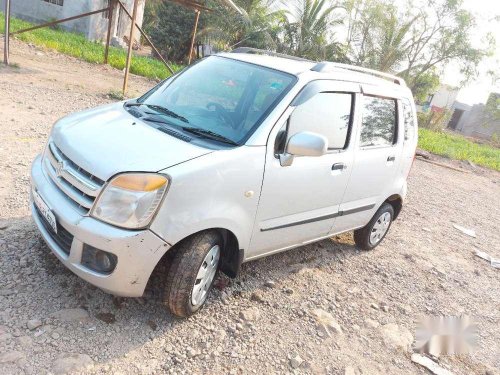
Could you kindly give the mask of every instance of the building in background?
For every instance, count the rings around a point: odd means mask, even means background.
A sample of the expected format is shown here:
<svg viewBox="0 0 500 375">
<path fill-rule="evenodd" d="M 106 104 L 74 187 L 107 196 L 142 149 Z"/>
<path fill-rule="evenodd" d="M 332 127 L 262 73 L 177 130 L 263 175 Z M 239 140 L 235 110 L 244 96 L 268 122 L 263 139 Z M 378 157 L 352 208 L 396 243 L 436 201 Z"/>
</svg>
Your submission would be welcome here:
<svg viewBox="0 0 500 375">
<path fill-rule="evenodd" d="M 500 111 L 499 105 L 500 99 L 500 93 L 491 93 L 486 104 L 476 104 L 472 106 L 465 105 L 461 103 L 455 102 L 452 116 L 448 124 L 448 128 L 456 131 L 468 136 L 484 139 L 498 139 L 500 136 L 500 119 L 499 115 Z"/>
<path fill-rule="evenodd" d="M 429 95 L 427 101 L 421 105 L 416 108 L 421 112 L 428 112 L 429 110 L 433 112 L 441 112 L 451 109 L 455 101 L 459 91 L 459 89 L 448 85 L 442 84 L 435 93 Z"/>
<path fill-rule="evenodd" d="M 11 3 L 11 15 L 37 24 L 65 18 L 105 8 L 109 5 L 109 0 L 13 0 Z M 93 15 L 59 24 L 60 27 L 70 31 L 82 33 L 88 40 L 105 40 L 107 35 L 108 23 L 109 16 L 106 12 Z M 123 45 L 123 38 L 129 36 L 130 31 L 131 21 L 124 11 L 118 6 L 114 9 L 112 29 L 112 35 L 115 45 Z M 145 0 L 139 0 L 137 16 L 137 24 L 141 27 L 144 13 Z M 133 0 L 122 0 L 122 2 L 126 7 L 132 14 Z M 5 0 L 0 0 L 0 9 L 4 9 L 5 4 Z M 139 33 L 136 33 L 136 37 L 139 41 Z"/>
</svg>

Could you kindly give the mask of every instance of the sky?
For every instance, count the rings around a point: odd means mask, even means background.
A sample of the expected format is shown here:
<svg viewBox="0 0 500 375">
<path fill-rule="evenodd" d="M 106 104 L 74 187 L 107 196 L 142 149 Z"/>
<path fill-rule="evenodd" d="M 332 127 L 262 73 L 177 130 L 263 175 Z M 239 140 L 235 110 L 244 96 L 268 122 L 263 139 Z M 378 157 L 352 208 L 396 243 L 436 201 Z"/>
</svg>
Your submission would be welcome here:
<svg viewBox="0 0 500 375">
<path fill-rule="evenodd" d="M 499 69 L 500 65 L 500 23 L 490 21 L 496 15 L 500 15 L 500 0 L 464 0 L 464 8 L 476 15 L 478 20 L 477 33 L 477 37 L 471 36 L 473 42 L 480 42 L 478 39 L 479 35 L 483 35 L 489 32 L 494 34 L 497 41 L 495 56 L 489 58 L 480 64 L 478 69 L 480 73 L 478 78 L 475 81 L 460 89 L 457 100 L 464 103 L 469 104 L 485 103 L 490 92 L 500 92 L 500 85 L 493 86 L 491 79 L 485 73 L 490 69 Z M 452 85 L 456 85 L 459 74 L 457 67 L 450 63 L 443 78 L 443 82 Z"/>
</svg>

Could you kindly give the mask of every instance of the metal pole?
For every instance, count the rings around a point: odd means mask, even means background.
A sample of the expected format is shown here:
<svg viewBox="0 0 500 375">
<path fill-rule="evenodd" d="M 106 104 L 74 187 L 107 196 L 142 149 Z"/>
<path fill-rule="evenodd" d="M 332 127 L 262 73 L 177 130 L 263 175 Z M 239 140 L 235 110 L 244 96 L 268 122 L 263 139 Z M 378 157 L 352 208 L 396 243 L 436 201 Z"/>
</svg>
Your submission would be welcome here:
<svg viewBox="0 0 500 375">
<path fill-rule="evenodd" d="M 9 50 L 10 28 L 10 0 L 5 0 L 5 20 L 4 41 L 4 63 L 5 65 L 9 65 Z"/>
<path fill-rule="evenodd" d="M 108 22 L 108 26 L 106 42 L 105 48 L 104 59 L 104 64 L 108 64 L 109 49 L 112 30 L 113 17 L 115 1 L 113 0 L 109 0 Z"/>
<path fill-rule="evenodd" d="M 134 35 L 136 19 L 137 14 L 138 0 L 134 0 L 133 11 L 132 16 L 130 33 L 128 50 L 126 63 L 124 79 L 123 86 L 123 95 L 125 96 L 127 88 L 128 83 L 128 79 L 131 61 L 132 53 L 132 48 L 134 41 Z"/>
<path fill-rule="evenodd" d="M 23 29 L 10 33 L 10 35 L 20 34 L 21 33 L 38 29 L 40 28 L 52 26 L 61 23 L 81 18 L 100 13 L 102 13 L 108 10 L 108 8 L 98 10 L 94 11 L 85 13 L 70 17 L 50 22 Z"/>
<path fill-rule="evenodd" d="M 198 24 L 200 15 L 200 11 L 196 9 L 195 14 L 196 12 L 195 23 L 191 41 L 189 54 L 188 65 L 190 65 L 191 64 L 194 44 L 197 31 Z"/>
<path fill-rule="evenodd" d="M 159 58 L 164 64 L 170 72 L 171 74 L 175 74 L 173 70 L 161 55 L 153 43 L 147 35 L 140 26 L 136 23 L 136 27 L 140 32 L 141 34 L 146 40 L 152 48 L 153 50 Z M 120 0 L 116 0 L 120 6 L 128 16 L 131 20 L 132 17 L 126 8 L 122 3 Z"/>
</svg>

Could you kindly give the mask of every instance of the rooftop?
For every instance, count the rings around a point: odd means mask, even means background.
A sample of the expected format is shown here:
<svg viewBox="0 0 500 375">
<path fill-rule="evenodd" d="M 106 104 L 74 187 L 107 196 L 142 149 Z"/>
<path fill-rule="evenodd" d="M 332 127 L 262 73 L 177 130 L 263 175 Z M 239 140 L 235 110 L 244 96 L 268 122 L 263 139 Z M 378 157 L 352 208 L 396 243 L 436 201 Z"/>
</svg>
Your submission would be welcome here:
<svg viewBox="0 0 500 375">
<path fill-rule="evenodd" d="M 391 85 L 406 88 L 406 84 L 403 79 L 390 74 L 360 67 L 353 65 L 349 65 L 330 62 L 317 62 L 277 53 L 249 48 L 239 48 L 230 53 L 221 53 L 220 55 L 226 57 L 282 71 L 290 74 L 299 75 L 303 73 L 313 71 L 331 79 L 338 79 L 375 85 Z"/>
</svg>

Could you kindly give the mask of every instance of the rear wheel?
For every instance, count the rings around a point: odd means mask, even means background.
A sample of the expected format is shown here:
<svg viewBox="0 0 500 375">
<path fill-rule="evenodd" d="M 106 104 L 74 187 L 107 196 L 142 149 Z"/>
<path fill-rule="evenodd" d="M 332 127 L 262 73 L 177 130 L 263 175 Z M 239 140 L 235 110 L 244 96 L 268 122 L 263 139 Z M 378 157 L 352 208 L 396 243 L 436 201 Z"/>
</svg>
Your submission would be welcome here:
<svg viewBox="0 0 500 375">
<path fill-rule="evenodd" d="M 357 246 L 364 250 L 371 250 L 377 246 L 384 238 L 388 232 L 394 216 L 394 208 L 388 203 L 384 203 L 375 214 L 369 223 L 364 227 L 354 231 L 354 240 Z"/>
<path fill-rule="evenodd" d="M 211 288 L 217 272 L 222 249 L 222 239 L 219 233 L 215 231 L 207 231 L 193 236 L 180 244 L 177 250 L 167 276 L 163 296 L 163 301 L 172 313 L 180 317 L 187 317 L 193 314 L 201 308 L 204 304 Z"/>
</svg>

